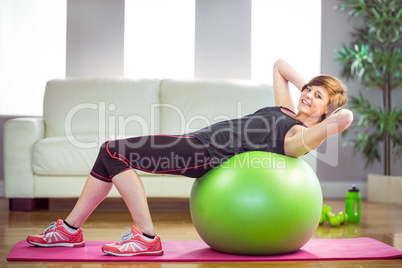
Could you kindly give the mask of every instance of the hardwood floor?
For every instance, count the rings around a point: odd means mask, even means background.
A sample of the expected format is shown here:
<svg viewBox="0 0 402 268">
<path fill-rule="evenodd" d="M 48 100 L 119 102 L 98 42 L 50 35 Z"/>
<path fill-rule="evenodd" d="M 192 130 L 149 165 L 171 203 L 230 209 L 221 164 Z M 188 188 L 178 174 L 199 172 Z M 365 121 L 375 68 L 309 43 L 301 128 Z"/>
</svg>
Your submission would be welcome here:
<svg viewBox="0 0 402 268">
<path fill-rule="evenodd" d="M 188 267 L 268 267 L 348 267 L 402 267 L 402 259 L 396 259 L 376 261 L 372 260 L 342 261 L 275 262 L 263 262 L 244 263 L 240 262 L 220 263 L 205 262 L 201 263 L 85 263 L 59 262 L 7 262 L 6 258 L 15 243 L 25 239 L 27 235 L 39 233 L 43 231 L 49 223 L 59 218 L 65 218 L 75 203 L 75 199 L 50 200 L 50 207 L 48 211 L 23 212 L 9 212 L 7 199 L 0 199 L 0 267 L 50 267 L 54 268 L 75 267 L 89 268 L 102 267 L 107 268 L 117 267 L 121 268 L 136 267 L 162 267 L 166 268 L 177 267 L 181 268 Z M 351 224 L 334 228 L 327 225 L 319 226 L 313 238 L 339 238 L 370 237 L 402 250 L 402 206 L 395 206 L 363 202 L 361 224 Z M 151 199 L 149 203 L 157 232 L 165 241 L 174 240 L 201 240 L 192 224 L 188 208 L 188 200 L 167 200 Z M 93 213 L 83 227 L 86 240 L 98 240 L 111 241 L 120 239 L 120 233 L 123 228 L 132 224 L 129 214 L 123 203 L 120 199 L 108 199 Z M 334 212 L 344 210 L 344 200 L 325 200 L 325 204 L 330 204 Z"/>
</svg>

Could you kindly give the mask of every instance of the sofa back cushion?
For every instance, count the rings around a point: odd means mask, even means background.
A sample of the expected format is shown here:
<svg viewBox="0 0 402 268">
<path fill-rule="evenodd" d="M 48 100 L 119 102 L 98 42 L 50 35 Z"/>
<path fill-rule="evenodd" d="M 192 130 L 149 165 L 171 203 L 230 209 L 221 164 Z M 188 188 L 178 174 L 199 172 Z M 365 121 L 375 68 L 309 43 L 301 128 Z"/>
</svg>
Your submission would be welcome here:
<svg viewBox="0 0 402 268">
<path fill-rule="evenodd" d="M 211 124 L 228 119 L 238 118 L 254 112 L 259 109 L 268 106 L 274 106 L 273 90 L 271 85 L 239 80 L 210 80 L 206 79 L 184 80 L 170 80 L 166 79 L 161 81 L 161 133 L 173 135 L 191 132 Z"/>
<path fill-rule="evenodd" d="M 76 79 L 52 80 L 47 83 L 44 100 L 44 119 L 46 128 L 45 137 L 66 136 L 96 135 L 103 139 L 111 139 L 123 137 L 141 135 L 159 132 L 159 114 L 155 115 L 151 108 L 152 104 L 159 104 L 159 87 L 160 81 L 157 79 L 143 79 L 139 80 L 121 79 Z"/>
</svg>

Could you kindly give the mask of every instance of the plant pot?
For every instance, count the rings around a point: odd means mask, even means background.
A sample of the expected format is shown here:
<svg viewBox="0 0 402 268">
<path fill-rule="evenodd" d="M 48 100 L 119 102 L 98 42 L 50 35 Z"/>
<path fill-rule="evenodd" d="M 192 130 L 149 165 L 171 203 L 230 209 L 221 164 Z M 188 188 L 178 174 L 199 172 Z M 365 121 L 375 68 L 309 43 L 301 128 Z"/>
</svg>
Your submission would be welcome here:
<svg viewBox="0 0 402 268">
<path fill-rule="evenodd" d="M 387 176 L 375 174 L 368 174 L 368 201 L 402 205 L 402 176 Z"/>
</svg>

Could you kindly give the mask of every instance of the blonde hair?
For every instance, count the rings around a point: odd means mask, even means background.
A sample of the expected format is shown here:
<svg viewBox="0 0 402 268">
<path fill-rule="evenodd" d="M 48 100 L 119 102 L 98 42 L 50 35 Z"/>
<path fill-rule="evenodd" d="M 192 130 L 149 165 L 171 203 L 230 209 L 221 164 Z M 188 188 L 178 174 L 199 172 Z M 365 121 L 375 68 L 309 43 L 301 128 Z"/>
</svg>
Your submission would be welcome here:
<svg viewBox="0 0 402 268">
<path fill-rule="evenodd" d="M 347 98 L 346 93 L 347 89 L 345 85 L 337 78 L 332 76 L 326 75 L 319 75 L 319 76 L 312 78 L 308 83 L 303 86 L 302 91 L 309 86 L 323 86 L 327 90 L 329 97 L 329 101 L 327 105 L 327 114 L 322 115 L 321 121 L 325 119 L 327 115 L 332 113 L 337 109 L 344 106 L 347 102 Z"/>
</svg>

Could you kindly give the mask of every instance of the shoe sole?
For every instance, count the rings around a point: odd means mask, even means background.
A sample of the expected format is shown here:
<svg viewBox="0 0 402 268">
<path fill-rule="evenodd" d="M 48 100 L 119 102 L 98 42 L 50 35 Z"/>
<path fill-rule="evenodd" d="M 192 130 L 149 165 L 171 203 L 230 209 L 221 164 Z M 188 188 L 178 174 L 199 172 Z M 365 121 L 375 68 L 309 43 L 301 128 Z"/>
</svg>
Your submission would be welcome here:
<svg viewBox="0 0 402 268">
<path fill-rule="evenodd" d="M 134 256 L 160 256 L 164 254 L 163 250 L 157 251 L 142 252 L 130 253 L 119 253 L 109 252 L 105 250 L 102 247 L 102 251 L 107 254 L 114 256 L 121 256 L 125 257 Z"/>
<path fill-rule="evenodd" d="M 30 241 L 27 239 L 26 241 L 31 244 L 36 246 L 43 247 L 84 247 L 85 245 L 85 241 L 78 243 L 61 243 L 47 244 L 43 244 Z"/>
</svg>

